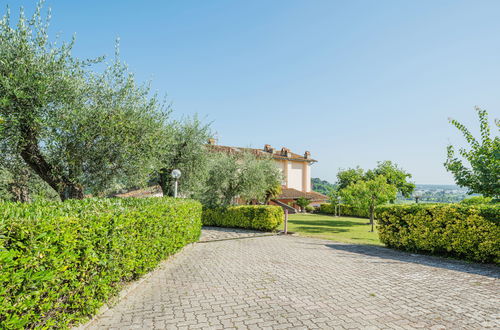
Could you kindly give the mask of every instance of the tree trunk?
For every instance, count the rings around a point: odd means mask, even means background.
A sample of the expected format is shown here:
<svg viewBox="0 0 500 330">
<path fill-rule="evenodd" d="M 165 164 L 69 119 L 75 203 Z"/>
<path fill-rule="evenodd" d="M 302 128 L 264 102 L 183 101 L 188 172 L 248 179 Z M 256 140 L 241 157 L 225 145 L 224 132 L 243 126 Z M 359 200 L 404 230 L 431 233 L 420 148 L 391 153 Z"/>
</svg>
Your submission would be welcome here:
<svg viewBox="0 0 500 330">
<path fill-rule="evenodd" d="M 29 187 L 29 183 L 30 175 L 29 171 L 25 168 L 18 168 L 14 170 L 14 182 L 9 184 L 8 189 L 12 196 L 12 200 L 16 202 L 27 203 L 31 202 Z"/>
<path fill-rule="evenodd" d="M 29 203 L 31 200 L 28 187 L 22 183 L 17 183 L 17 182 L 9 185 L 9 192 L 13 195 L 12 199 L 14 202 Z"/>
<path fill-rule="evenodd" d="M 35 133 L 29 128 L 24 128 L 22 132 L 24 140 L 21 149 L 21 156 L 34 172 L 52 188 L 58 193 L 62 201 L 69 199 L 84 199 L 83 187 L 81 185 L 74 183 L 68 178 L 57 174 L 55 168 L 47 162 L 40 151 Z"/>
<path fill-rule="evenodd" d="M 159 178 L 158 182 L 161 188 L 164 197 L 165 196 L 173 196 L 172 181 L 171 174 L 172 170 L 168 169 L 161 169 L 159 174 Z"/>
<path fill-rule="evenodd" d="M 372 209 L 370 211 L 370 216 L 371 232 L 375 231 L 374 230 L 374 213 Z"/>
</svg>

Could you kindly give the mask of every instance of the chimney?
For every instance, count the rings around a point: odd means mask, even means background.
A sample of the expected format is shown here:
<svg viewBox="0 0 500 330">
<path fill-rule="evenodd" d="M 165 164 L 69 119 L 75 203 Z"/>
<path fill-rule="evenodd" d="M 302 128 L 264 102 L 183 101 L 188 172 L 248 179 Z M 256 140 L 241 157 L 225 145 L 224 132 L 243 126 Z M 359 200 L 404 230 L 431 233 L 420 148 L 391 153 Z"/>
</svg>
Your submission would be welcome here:
<svg viewBox="0 0 500 330">
<path fill-rule="evenodd" d="M 274 154 L 275 149 L 270 145 L 268 144 L 267 143 L 264 147 L 264 151 L 270 153 L 270 154 Z"/>
<path fill-rule="evenodd" d="M 311 156 L 309 151 L 305 151 L 304 156 L 305 159 L 310 159 Z"/>
<path fill-rule="evenodd" d="M 288 148 L 284 147 L 282 147 L 281 152 L 281 156 L 283 156 L 289 158 L 291 156 L 290 151 Z"/>
<path fill-rule="evenodd" d="M 209 138 L 208 140 L 208 144 L 211 145 L 216 145 L 216 139 L 214 138 Z"/>
</svg>

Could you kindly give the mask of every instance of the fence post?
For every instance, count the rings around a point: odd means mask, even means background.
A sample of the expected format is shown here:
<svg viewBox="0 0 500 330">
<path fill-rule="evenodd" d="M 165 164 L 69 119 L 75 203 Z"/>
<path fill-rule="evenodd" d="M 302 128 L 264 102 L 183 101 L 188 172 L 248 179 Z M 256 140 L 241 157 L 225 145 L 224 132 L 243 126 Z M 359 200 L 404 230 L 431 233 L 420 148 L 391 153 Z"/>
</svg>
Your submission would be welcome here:
<svg viewBox="0 0 500 330">
<path fill-rule="evenodd" d="M 288 218 L 288 210 L 286 209 L 283 211 L 285 212 L 284 227 L 284 234 L 287 234 L 287 230 Z"/>
</svg>

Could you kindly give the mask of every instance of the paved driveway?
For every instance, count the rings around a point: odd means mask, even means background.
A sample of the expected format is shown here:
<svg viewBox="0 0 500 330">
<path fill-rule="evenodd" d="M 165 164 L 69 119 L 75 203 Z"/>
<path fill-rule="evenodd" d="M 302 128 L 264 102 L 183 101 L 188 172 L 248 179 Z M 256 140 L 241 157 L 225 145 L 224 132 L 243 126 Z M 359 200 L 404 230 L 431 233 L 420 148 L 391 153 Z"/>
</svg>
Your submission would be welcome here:
<svg viewBox="0 0 500 330">
<path fill-rule="evenodd" d="M 328 329 L 383 328 L 406 329 L 415 328 L 446 329 L 500 327 L 499 269 L 426 256 L 414 255 L 371 246 L 339 244 L 328 241 L 298 237 L 268 236 L 226 240 L 215 240 L 190 246 L 164 264 L 141 283 L 115 306 L 87 325 L 88 329 L 216 329 L 239 328 L 260 329 L 317 328 Z M 222 237 L 227 238 L 228 232 L 221 232 Z"/>
</svg>

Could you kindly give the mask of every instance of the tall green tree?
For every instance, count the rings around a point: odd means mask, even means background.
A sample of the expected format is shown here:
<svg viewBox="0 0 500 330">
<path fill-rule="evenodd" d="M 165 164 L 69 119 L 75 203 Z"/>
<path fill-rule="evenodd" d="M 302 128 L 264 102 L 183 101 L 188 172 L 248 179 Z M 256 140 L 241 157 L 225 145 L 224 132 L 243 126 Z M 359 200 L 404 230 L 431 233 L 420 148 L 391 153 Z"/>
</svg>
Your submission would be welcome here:
<svg viewBox="0 0 500 330">
<path fill-rule="evenodd" d="M 454 146 L 450 145 L 447 148 L 447 159 L 444 165 L 446 169 L 454 175 L 455 180 L 458 185 L 469 189 L 469 193 L 476 193 L 481 194 L 487 197 L 500 198 L 500 136 L 492 136 L 487 111 L 476 107 L 475 109 L 478 114 L 480 126 L 480 139 L 475 138 L 468 128 L 455 119 L 450 119 L 450 123 L 458 129 L 462 133 L 469 145 L 468 149 L 459 147 L 457 156 Z M 500 129 L 500 120 L 496 119 L 495 124 L 497 131 Z"/>
<path fill-rule="evenodd" d="M 395 198 L 397 193 L 397 187 L 387 183 L 387 178 L 381 174 L 372 179 L 365 181 L 359 181 L 356 183 L 350 185 L 346 188 L 341 190 L 340 193 L 344 201 L 351 205 L 368 211 L 370 215 L 370 220 L 371 230 L 373 233 L 374 227 L 374 217 L 375 207 L 385 203 Z"/>
<path fill-rule="evenodd" d="M 0 139 L 1 145 L 9 147 L 35 173 L 53 189 L 57 192 L 62 200 L 70 198 L 83 198 L 85 191 L 96 194 L 122 186 L 143 183 L 159 163 L 159 154 L 168 112 L 150 91 L 149 85 L 138 85 L 133 75 L 119 59 L 118 52 L 115 61 L 104 63 L 102 58 L 91 60 L 79 60 L 71 54 L 75 39 L 70 42 L 52 42 L 47 34 L 50 16 L 43 18 L 41 14 L 42 6 L 40 1 L 33 16 L 27 19 L 22 10 L 17 25 L 12 24 L 8 10 L 0 21 L 0 114 L 1 122 Z M 94 71 L 93 66 L 98 63 L 107 65 L 104 71 Z"/>
<path fill-rule="evenodd" d="M 377 167 L 372 170 L 368 170 L 364 175 L 364 180 L 371 180 L 375 178 L 380 175 L 384 176 L 386 179 L 388 184 L 394 185 L 398 190 L 404 197 L 410 197 L 413 192 L 415 188 L 415 183 L 408 181 L 411 179 L 412 175 L 402 169 L 398 167 L 398 165 L 390 161 L 383 161 L 377 163 Z M 392 203 L 395 200 L 391 200 Z"/>
<path fill-rule="evenodd" d="M 362 180 L 364 180 L 364 170 L 362 169 L 358 166 L 359 167 L 342 170 L 340 170 L 337 174 L 337 187 L 340 191 L 341 190 L 349 186 L 350 185 Z"/>
<path fill-rule="evenodd" d="M 365 171 L 359 167 L 339 171 L 337 175 L 337 186 L 339 190 L 346 188 L 351 185 L 359 182 L 372 180 L 381 175 L 385 177 L 388 184 L 395 186 L 402 195 L 406 197 L 410 197 L 415 188 L 415 184 L 410 181 L 412 175 L 402 169 L 396 164 L 389 160 L 378 162 L 376 168 L 371 170 Z M 395 198 L 389 201 L 393 202 Z"/>
<path fill-rule="evenodd" d="M 165 196 L 173 196 L 173 179 L 170 173 L 175 169 L 179 169 L 182 173 L 179 182 L 180 193 L 184 196 L 189 197 L 197 194 L 203 188 L 203 184 L 206 178 L 209 155 L 206 145 L 208 138 L 211 136 L 210 125 L 202 123 L 195 115 L 195 117 L 177 121 L 167 128 L 169 137 L 161 156 L 161 168 L 159 172 L 158 179 L 160 185 Z"/>
</svg>

